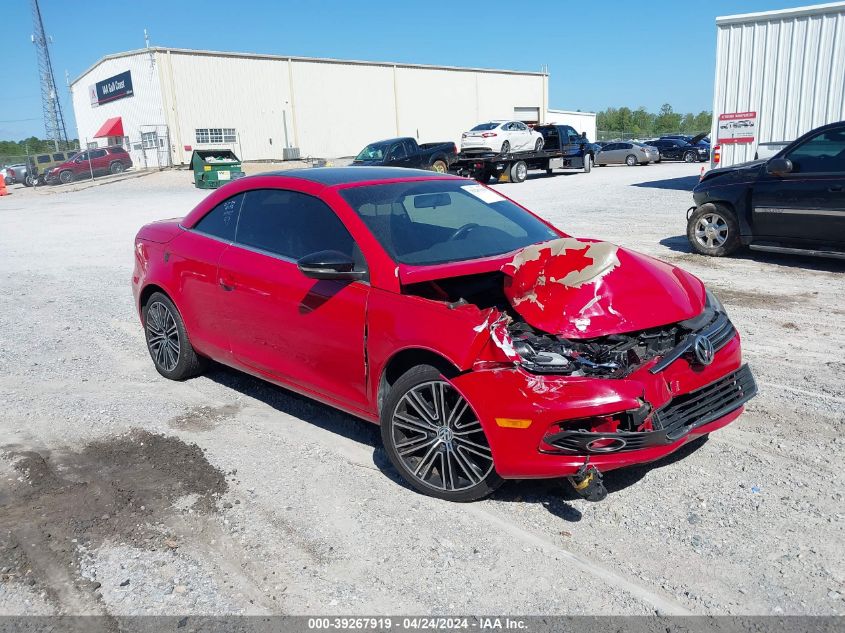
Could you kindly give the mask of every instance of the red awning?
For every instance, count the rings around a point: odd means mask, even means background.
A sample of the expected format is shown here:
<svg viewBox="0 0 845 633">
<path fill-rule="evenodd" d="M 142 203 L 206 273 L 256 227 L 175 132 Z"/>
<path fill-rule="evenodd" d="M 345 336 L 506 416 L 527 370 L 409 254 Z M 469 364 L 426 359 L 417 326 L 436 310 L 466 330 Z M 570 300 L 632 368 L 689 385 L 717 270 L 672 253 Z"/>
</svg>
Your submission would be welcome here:
<svg viewBox="0 0 845 633">
<path fill-rule="evenodd" d="M 94 136 L 94 138 L 113 137 L 123 137 L 124 135 L 122 121 L 122 117 L 115 117 L 107 120 L 101 127 Z"/>
</svg>

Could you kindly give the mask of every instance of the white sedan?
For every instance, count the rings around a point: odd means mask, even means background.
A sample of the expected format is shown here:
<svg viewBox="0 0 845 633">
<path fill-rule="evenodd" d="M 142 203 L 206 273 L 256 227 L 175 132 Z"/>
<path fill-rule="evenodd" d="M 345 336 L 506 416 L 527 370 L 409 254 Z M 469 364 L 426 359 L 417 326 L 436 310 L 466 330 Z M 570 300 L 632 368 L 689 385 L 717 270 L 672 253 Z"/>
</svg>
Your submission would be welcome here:
<svg viewBox="0 0 845 633">
<path fill-rule="evenodd" d="M 501 153 L 507 153 L 515 151 L 540 150 L 543 146 L 543 136 L 520 121 L 494 120 L 477 125 L 469 131 L 462 134 L 461 141 L 461 151 L 489 151 Z"/>
</svg>

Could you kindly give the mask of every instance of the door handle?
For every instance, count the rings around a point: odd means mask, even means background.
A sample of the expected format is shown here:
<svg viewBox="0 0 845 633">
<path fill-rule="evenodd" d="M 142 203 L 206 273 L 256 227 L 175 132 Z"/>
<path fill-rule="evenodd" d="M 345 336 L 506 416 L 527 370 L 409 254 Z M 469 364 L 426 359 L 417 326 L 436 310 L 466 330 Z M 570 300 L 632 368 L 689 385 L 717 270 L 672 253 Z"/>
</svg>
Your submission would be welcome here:
<svg viewBox="0 0 845 633">
<path fill-rule="evenodd" d="M 222 277 L 220 278 L 219 279 L 219 284 L 221 288 L 225 291 L 230 292 L 234 290 L 236 286 L 232 283 L 227 283 Z"/>
</svg>

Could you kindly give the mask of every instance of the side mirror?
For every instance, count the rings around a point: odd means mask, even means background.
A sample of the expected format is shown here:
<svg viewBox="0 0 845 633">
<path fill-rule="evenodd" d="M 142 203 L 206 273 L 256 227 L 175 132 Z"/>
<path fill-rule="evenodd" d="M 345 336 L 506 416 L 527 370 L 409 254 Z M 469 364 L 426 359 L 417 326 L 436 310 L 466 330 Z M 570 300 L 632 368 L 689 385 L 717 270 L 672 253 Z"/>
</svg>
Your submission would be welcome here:
<svg viewBox="0 0 845 633">
<path fill-rule="evenodd" d="M 350 256 L 334 250 L 314 252 L 304 256 L 297 261 L 298 268 L 306 277 L 323 280 L 357 280 L 364 278 L 365 272 L 354 270 L 355 263 Z"/>
<path fill-rule="evenodd" d="M 76 163 L 78 164 L 82 162 L 82 159 L 80 158 L 76 158 L 75 160 L 74 158 L 74 163 Z"/>
<path fill-rule="evenodd" d="M 783 158 L 774 158 L 767 163 L 766 170 L 768 174 L 776 176 L 782 176 L 791 173 L 793 170 L 793 164 L 789 159 Z"/>
</svg>

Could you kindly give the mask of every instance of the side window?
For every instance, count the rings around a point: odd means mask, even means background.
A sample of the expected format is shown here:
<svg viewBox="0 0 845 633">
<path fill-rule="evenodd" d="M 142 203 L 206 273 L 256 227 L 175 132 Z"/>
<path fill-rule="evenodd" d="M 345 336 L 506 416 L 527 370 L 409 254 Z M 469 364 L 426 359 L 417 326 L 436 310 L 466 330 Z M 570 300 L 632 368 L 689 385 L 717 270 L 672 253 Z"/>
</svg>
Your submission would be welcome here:
<svg viewBox="0 0 845 633">
<path fill-rule="evenodd" d="M 620 145 L 620 149 L 623 149 L 628 150 L 632 149 L 632 145 L 629 143 L 625 143 Z"/>
<path fill-rule="evenodd" d="M 243 200 L 245 194 L 241 193 L 219 204 L 210 211 L 195 225 L 194 229 L 200 232 L 231 242 L 235 239 L 238 217 Z"/>
<path fill-rule="evenodd" d="M 409 156 L 413 155 L 415 151 L 416 151 L 413 143 L 409 140 L 404 140 L 403 144 L 405 148 L 406 155 Z"/>
<path fill-rule="evenodd" d="M 36 157 L 39 164 L 45 164 L 51 162 L 50 155 L 40 155 Z"/>
<path fill-rule="evenodd" d="M 56 153 L 52 155 L 52 160 L 55 161 L 62 162 L 66 159 L 63 153 Z"/>
<path fill-rule="evenodd" d="M 406 157 L 407 155 L 404 144 L 400 142 L 392 146 L 389 152 L 388 156 L 388 160 L 398 160 Z"/>
<path fill-rule="evenodd" d="M 246 193 L 237 227 L 236 241 L 241 244 L 294 260 L 311 253 L 326 250 L 336 250 L 352 257 L 356 256 L 353 240 L 347 229 L 330 207 L 315 197 L 297 192 L 276 189 L 250 191 Z"/>
<path fill-rule="evenodd" d="M 513 125 L 520 131 L 525 131 L 528 129 L 526 125 L 521 122 L 517 122 Z"/>
<path fill-rule="evenodd" d="M 93 150 L 91 153 L 91 157 L 94 158 L 100 158 L 105 157 L 107 153 L 106 150 L 102 149 L 97 149 L 99 150 Z"/>
<path fill-rule="evenodd" d="M 834 172 L 845 173 L 845 129 L 830 130 L 813 137 L 789 153 L 786 157 L 792 161 L 794 173 L 815 173 Z"/>
</svg>

